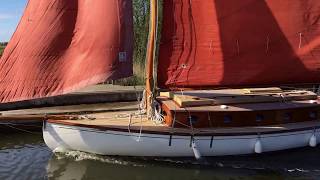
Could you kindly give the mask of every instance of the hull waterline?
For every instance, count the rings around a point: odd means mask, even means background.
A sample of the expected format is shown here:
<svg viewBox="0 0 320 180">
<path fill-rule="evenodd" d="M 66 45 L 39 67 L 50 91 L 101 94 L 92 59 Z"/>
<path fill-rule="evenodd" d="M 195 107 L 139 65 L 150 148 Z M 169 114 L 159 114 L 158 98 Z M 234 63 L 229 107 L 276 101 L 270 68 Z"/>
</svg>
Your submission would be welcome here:
<svg viewBox="0 0 320 180">
<path fill-rule="evenodd" d="M 263 134 L 239 135 L 196 136 L 159 134 L 144 133 L 142 129 L 142 133 L 124 131 L 106 130 L 99 130 L 94 128 L 90 128 L 57 124 L 50 122 L 46 122 L 43 129 L 43 137 L 48 147 L 54 151 L 65 151 L 72 150 L 81 151 L 103 155 L 134 156 L 169 157 L 189 157 L 238 155 L 277 151 L 308 146 L 314 146 L 320 142 L 320 129 L 319 127 L 287 132 L 279 132 Z"/>
</svg>

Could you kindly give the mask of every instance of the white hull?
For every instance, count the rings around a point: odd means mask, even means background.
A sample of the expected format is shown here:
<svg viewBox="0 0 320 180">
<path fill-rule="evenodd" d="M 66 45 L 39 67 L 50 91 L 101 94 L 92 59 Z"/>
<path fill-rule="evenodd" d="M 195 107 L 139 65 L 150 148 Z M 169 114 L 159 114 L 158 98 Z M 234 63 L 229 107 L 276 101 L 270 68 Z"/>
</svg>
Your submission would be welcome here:
<svg viewBox="0 0 320 180">
<path fill-rule="evenodd" d="M 57 124 L 47 122 L 44 127 L 43 131 L 43 135 L 45 142 L 53 151 L 58 150 L 74 150 L 87 152 L 104 155 L 135 156 L 173 157 L 190 157 L 195 156 L 195 150 L 190 146 L 191 142 L 191 136 L 172 136 L 170 146 L 170 135 L 147 134 L 142 132 L 141 134 L 110 130 L 104 131 L 91 128 L 86 128 L 82 127 Z M 235 155 L 250 154 L 258 152 L 267 152 L 310 146 L 310 139 L 315 140 L 316 144 L 320 142 L 320 133 L 319 129 L 300 131 L 268 134 L 256 135 L 222 136 L 215 136 L 212 140 L 212 136 L 197 136 L 194 138 L 197 146 L 196 151 L 199 151 L 201 156 L 216 156 Z"/>
</svg>

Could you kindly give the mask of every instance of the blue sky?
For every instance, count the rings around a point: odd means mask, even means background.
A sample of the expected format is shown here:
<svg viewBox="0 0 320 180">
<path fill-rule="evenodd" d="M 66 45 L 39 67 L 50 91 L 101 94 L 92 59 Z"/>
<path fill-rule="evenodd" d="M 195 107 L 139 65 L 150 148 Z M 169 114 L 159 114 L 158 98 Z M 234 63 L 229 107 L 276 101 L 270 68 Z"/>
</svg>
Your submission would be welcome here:
<svg viewBox="0 0 320 180">
<path fill-rule="evenodd" d="M 27 0 L 0 0 L 0 42 L 7 41 L 9 41 L 16 28 L 17 25 L 21 17 L 27 2 Z"/>
</svg>

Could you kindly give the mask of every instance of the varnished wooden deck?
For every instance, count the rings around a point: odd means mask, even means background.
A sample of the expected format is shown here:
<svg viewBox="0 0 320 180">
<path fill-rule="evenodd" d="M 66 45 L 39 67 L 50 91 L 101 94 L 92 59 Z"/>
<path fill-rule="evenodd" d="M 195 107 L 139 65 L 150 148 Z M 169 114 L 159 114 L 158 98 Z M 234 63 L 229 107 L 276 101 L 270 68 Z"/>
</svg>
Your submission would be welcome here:
<svg viewBox="0 0 320 180">
<path fill-rule="evenodd" d="M 320 128 L 320 121 L 298 122 L 300 123 L 283 124 L 268 126 L 244 127 L 218 128 L 220 127 L 212 128 L 172 128 L 162 124 L 157 124 L 149 120 L 143 115 L 133 115 L 138 112 L 133 110 L 128 111 L 124 111 L 108 112 L 94 113 L 88 114 L 83 119 L 75 120 L 49 120 L 50 123 L 79 127 L 91 128 L 105 131 L 112 130 L 126 132 L 134 132 L 138 133 L 140 130 L 144 133 L 158 134 L 187 135 L 208 136 L 206 135 L 215 136 L 247 135 L 267 134 L 285 132 L 292 132 L 306 130 L 311 130 L 316 128 Z M 131 122 L 129 115 L 132 114 Z"/>
<path fill-rule="evenodd" d="M 28 116 L 30 121 L 44 114 L 50 115 L 51 114 L 57 115 L 62 114 L 74 114 L 89 118 L 79 119 L 81 120 L 68 120 L 56 118 L 48 120 L 48 122 L 56 124 L 67 125 L 75 127 L 83 127 L 106 131 L 111 130 L 126 132 L 140 132 L 141 128 L 142 133 L 165 134 L 179 135 L 216 136 L 246 135 L 267 134 L 282 132 L 292 132 L 306 130 L 312 130 L 316 128 L 320 128 L 320 121 L 315 121 L 303 122 L 288 124 L 282 124 L 270 126 L 244 127 L 220 128 L 219 127 L 213 128 L 197 128 L 193 129 L 189 128 L 173 128 L 160 124 L 156 124 L 151 121 L 147 120 L 145 116 L 136 115 L 138 104 L 135 102 L 123 102 L 121 103 L 111 103 L 86 105 L 64 106 L 18 110 L 10 111 L 2 111 L 2 116 L 0 116 L 0 121 L 2 122 L 8 120 L 15 120 L 19 117 L 23 116 L 23 121 Z M 226 111 L 248 111 L 252 110 L 249 104 L 245 104 L 236 106 L 230 105 Z M 315 105 L 306 101 L 291 104 L 286 103 L 278 106 L 277 108 L 281 108 L 291 106 L 297 107 L 297 105 L 301 105 L 302 107 Z M 217 106 L 211 106 L 212 110 L 215 111 L 222 110 Z M 132 116 L 131 123 L 129 123 L 129 114 L 135 114 Z M 44 120 L 43 116 L 39 121 Z M 181 111 L 185 110 L 185 108 L 181 108 Z M 94 118 L 94 121 L 89 119 Z"/>
</svg>

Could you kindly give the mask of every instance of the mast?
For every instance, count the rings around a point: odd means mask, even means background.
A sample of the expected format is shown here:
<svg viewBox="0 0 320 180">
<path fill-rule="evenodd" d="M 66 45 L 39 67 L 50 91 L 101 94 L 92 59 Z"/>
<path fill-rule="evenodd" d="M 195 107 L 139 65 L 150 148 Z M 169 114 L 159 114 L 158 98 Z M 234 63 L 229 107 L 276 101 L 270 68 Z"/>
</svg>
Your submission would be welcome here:
<svg viewBox="0 0 320 180">
<path fill-rule="evenodd" d="M 158 10 L 158 0 L 150 0 L 150 14 L 149 33 L 148 44 L 147 48 L 146 63 L 146 106 L 147 114 L 148 118 L 150 118 L 152 114 L 152 109 L 154 90 L 154 76 L 153 72 L 155 56 L 156 47 L 157 31 Z"/>
</svg>

